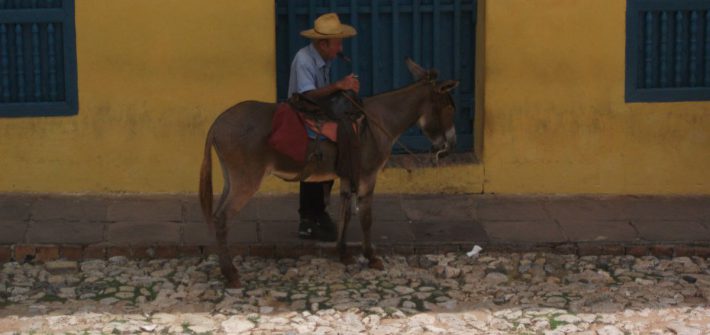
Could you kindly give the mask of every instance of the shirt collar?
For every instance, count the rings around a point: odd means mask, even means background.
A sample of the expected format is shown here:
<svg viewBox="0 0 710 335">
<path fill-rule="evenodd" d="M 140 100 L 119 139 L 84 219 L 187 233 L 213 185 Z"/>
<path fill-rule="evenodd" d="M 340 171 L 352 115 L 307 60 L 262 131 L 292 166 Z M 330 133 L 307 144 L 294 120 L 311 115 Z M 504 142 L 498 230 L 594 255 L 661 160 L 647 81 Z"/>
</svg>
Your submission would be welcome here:
<svg viewBox="0 0 710 335">
<path fill-rule="evenodd" d="M 321 56 L 315 48 L 313 44 L 311 44 L 313 43 L 309 44 L 308 50 L 310 55 L 314 60 L 317 67 L 320 68 L 329 65 L 329 62 L 326 62 Z"/>
</svg>

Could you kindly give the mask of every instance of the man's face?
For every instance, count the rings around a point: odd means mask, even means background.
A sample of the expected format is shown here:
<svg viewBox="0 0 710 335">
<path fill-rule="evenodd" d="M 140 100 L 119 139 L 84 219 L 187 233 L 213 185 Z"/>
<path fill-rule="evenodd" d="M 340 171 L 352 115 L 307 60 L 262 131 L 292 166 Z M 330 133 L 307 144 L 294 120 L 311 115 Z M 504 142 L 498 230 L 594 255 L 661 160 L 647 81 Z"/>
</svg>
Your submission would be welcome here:
<svg viewBox="0 0 710 335">
<path fill-rule="evenodd" d="M 329 39 L 320 41 L 321 51 L 322 56 L 326 61 L 335 59 L 338 53 L 342 51 L 343 47 L 342 46 L 342 39 Z"/>
</svg>

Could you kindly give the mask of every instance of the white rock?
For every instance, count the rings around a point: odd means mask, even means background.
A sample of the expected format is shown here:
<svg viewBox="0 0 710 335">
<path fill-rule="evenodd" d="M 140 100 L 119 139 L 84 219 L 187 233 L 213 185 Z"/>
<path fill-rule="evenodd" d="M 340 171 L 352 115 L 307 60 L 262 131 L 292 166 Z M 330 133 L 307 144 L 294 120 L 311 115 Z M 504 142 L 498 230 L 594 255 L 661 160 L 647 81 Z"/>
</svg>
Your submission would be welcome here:
<svg viewBox="0 0 710 335">
<path fill-rule="evenodd" d="M 402 295 L 410 294 L 416 291 L 413 288 L 405 286 L 398 286 L 394 288 L 394 290 Z"/>
<path fill-rule="evenodd" d="M 233 316 L 220 324 L 225 333 L 232 334 L 238 334 L 253 329 L 256 325 L 242 316 Z"/>
<path fill-rule="evenodd" d="M 45 263 L 44 265 L 48 272 L 52 273 L 56 273 L 75 272 L 78 270 L 78 263 L 75 261 L 55 260 L 57 261 L 50 261 Z"/>
<path fill-rule="evenodd" d="M 702 330 L 697 328 L 691 327 L 679 322 L 675 322 L 668 325 L 668 329 L 672 330 L 675 334 L 680 335 L 699 335 L 703 333 Z"/>
<path fill-rule="evenodd" d="M 616 327 L 611 325 L 607 325 L 597 330 L 597 334 L 600 335 L 624 335 L 624 332 L 623 332 Z"/>
<path fill-rule="evenodd" d="M 508 276 L 499 272 L 491 272 L 486 275 L 484 279 L 484 283 L 487 285 L 492 286 L 507 282 L 508 280 Z"/>
</svg>

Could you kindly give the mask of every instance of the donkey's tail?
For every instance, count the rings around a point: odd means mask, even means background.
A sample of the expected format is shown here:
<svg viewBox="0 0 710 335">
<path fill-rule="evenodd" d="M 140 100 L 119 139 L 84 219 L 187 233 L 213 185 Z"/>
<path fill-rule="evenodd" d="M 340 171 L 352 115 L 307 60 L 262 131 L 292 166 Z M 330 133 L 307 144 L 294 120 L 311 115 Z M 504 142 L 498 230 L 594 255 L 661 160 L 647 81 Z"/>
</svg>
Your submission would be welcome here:
<svg viewBox="0 0 710 335">
<path fill-rule="evenodd" d="M 212 162 L 211 151 L 214 141 L 214 139 L 211 128 L 205 142 L 204 154 L 200 172 L 199 195 L 202 212 L 206 222 L 212 230 L 214 228 L 213 215 L 213 196 L 212 173 Z"/>
</svg>

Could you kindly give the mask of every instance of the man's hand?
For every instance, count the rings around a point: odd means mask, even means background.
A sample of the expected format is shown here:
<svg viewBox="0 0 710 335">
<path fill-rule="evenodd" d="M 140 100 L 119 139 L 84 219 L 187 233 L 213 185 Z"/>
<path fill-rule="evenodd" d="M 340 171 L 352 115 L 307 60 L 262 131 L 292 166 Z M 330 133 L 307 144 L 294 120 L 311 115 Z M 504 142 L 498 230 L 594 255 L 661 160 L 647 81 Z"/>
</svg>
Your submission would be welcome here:
<svg viewBox="0 0 710 335">
<path fill-rule="evenodd" d="M 351 75 L 346 76 L 337 82 L 335 83 L 336 87 L 340 90 L 352 90 L 356 92 L 357 93 L 359 93 L 359 81 L 357 77 L 353 74 L 349 74 Z"/>
</svg>

